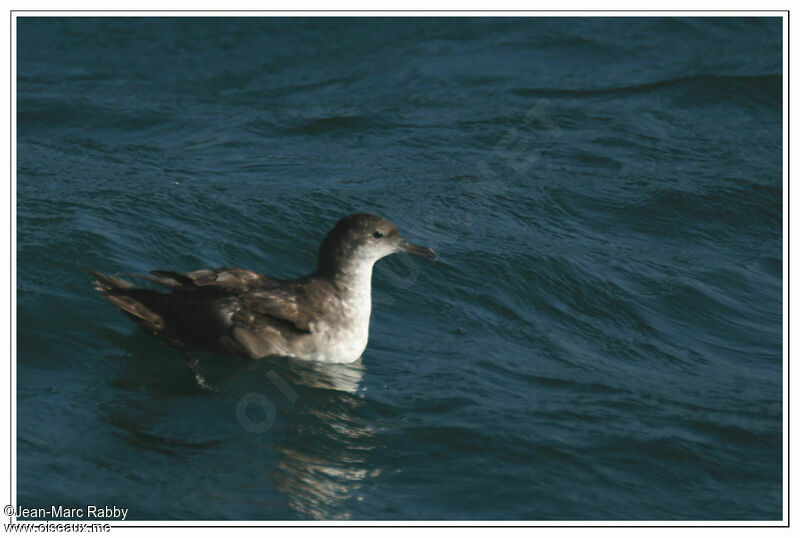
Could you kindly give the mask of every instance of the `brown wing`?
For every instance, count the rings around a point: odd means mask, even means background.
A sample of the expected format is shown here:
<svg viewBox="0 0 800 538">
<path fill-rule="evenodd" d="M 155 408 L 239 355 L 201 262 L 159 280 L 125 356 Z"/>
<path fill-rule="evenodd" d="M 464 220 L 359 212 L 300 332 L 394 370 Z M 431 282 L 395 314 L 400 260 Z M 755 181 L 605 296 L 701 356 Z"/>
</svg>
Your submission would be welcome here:
<svg viewBox="0 0 800 538">
<path fill-rule="evenodd" d="M 235 314 L 234 319 L 249 326 L 258 327 L 259 321 L 271 323 L 277 321 L 296 331 L 307 333 L 312 332 L 312 324 L 316 318 L 316 314 L 303 300 L 303 296 L 283 289 L 274 289 L 250 292 L 239 296 L 244 306 Z"/>
<path fill-rule="evenodd" d="M 325 279 L 304 278 L 296 281 L 282 283 L 280 287 L 266 287 L 248 292 L 240 295 L 240 300 L 247 306 L 239 311 L 237 315 L 258 317 L 263 316 L 285 322 L 291 329 L 302 332 L 311 333 L 316 329 L 316 322 L 324 318 L 324 313 L 329 312 L 337 300 L 337 290 Z"/>
<path fill-rule="evenodd" d="M 282 282 L 248 270 L 232 267 L 221 267 L 216 269 L 204 269 L 186 273 L 179 273 L 167 271 L 152 271 L 153 280 L 168 287 L 186 289 L 218 289 L 224 293 L 237 295 L 241 306 L 234 316 L 234 320 L 247 327 L 257 329 L 259 323 L 273 324 L 278 323 L 284 328 L 299 332 L 310 333 L 316 314 L 305 299 L 304 288 L 302 284 L 278 286 Z"/>
<path fill-rule="evenodd" d="M 242 293 L 253 289 L 274 287 L 279 281 L 252 271 L 233 267 L 222 267 L 215 269 L 204 269 L 186 273 L 182 273 L 170 271 L 151 271 L 152 276 L 140 275 L 148 279 L 170 288 L 218 287 L 234 293 Z"/>
<path fill-rule="evenodd" d="M 243 332 L 258 332 L 259 326 L 275 326 L 281 329 L 302 333 L 312 333 L 312 323 L 319 316 L 306 298 L 304 284 L 298 283 L 291 285 L 248 270 L 232 267 L 221 267 L 214 269 L 203 269 L 185 273 L 157 270 L 148 275 L 136 275 L 177 291 L 218 291 L 223 294 L 236 296 L 239 307 L 234 314 L 233 321 Z"/>
</svg>

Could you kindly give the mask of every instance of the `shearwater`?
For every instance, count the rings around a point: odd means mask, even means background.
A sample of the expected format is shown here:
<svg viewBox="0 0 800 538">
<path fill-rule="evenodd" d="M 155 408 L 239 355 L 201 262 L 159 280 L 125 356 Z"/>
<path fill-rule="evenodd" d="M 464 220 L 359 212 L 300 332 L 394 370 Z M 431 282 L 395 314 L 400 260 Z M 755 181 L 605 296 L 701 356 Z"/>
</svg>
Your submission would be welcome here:
<svg viewBox="0 0 800 538">
<path fill-rule="evenodd" d="M 331 363 L 346 363 L 358 360 L 367 346 L 371 311 L 371 283 L 373 266 L 380 259 L 396 252 L 405 252 L 434 259 L 434 250 L 411 244 L 404 240 L 393 223 L 381 217 L 369 214 L 353 214 L 340 219 L 324 239 L 319 249 L 317 270 L 308 275 L 294 280 L 279 280 L 241 268 L 225 267 L 182 273 L 170 271 L 153 271 L 148 275 L 131 275 L 152 281 L 170 290 L 166 292 L 137 287 L 122 278 L 91 271 L 96 289 L 146 331 L 177 347 L 187 350 L 206 349 L 220 353 L 253 357 L 282 356 Z"/>
</svg>

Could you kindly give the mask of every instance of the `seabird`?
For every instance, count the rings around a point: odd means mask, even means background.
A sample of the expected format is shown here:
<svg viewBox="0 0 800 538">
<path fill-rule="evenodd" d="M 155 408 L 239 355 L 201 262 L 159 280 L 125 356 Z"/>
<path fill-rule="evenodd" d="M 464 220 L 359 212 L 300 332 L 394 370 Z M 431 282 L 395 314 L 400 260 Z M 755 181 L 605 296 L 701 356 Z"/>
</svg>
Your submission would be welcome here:
<svg viewBox="0 0 800 538">
<path fill-rule="evenodd" d="M 309 275 L 293 280 L 279 280 L 241 268 L 225 267 L 182 273 L 171 271 L 153 271 L 148 275 L 130 275 L 149 280 L 167 288 L 169 292 L 137 287 L 122 278 L 91 271 L 96 289 L 146 331 L 184 350 L 205 349 L 219 353 L 253 357 L 282 356 L 331 363 L 346 363 L 358 360 L 367 346 L 371 308 L 371 281 L 373 264 L 384 257 L 401 251 L 434 259 L 434 250 L 411 244 L 404 240 L 393 223 L 381 217 L 369 214 L 352 214 L 341 219 L 327 235 L 319 248 L 317 269 Z"/>
</svg>

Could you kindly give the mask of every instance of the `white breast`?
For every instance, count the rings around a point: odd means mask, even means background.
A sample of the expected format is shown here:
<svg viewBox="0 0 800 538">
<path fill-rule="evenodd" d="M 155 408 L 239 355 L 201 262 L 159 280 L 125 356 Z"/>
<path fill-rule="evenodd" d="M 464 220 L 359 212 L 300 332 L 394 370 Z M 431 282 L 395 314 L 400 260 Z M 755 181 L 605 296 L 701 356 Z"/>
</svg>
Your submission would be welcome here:
<svg viewBox="0 0 800 538">
<path fill-rule="evenodd" d="M 297 357 L 330 363 L 347 363 L 356 361 L 360 358 L 368 343 L 371 308 L 371 286 L 372 262 L 367 267 L 355 274 L 343 295 L 340 307 L 330 315 L 329 319 L 322 319 L 312 327 L 311 339 L 313 343 L 304 355 Z"/>
</svg>

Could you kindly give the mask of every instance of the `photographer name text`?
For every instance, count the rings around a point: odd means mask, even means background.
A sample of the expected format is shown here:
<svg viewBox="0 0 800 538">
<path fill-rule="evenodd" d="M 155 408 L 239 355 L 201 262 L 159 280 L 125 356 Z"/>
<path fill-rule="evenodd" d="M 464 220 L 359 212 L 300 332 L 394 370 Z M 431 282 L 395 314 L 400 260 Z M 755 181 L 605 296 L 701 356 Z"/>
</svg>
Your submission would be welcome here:
<svg viewBox="0 0 800 538">
<path fill-rule="evenodd" d="M 128 512 L 128 508 L 120 508 L 115 505 L 110 506 L 106 505 L 104 506 L 88 505 L 84 507 L 67 507 L 60 505 L 52 505 L 48 508 L 39 507 L 33 508 L 18 505 L 15 510 L 11 505 L 7 505 L 4 511 L 5 515 L 9 516 L 13 515 L 16 517 L 48 519 L 56 518 L 75 519 L 104 519 L 125 520 Z"/>
</svg>

